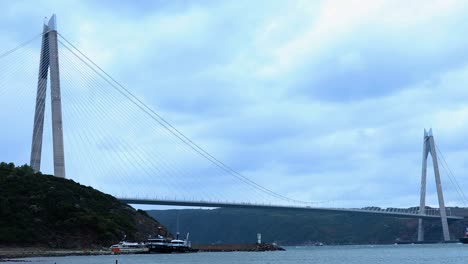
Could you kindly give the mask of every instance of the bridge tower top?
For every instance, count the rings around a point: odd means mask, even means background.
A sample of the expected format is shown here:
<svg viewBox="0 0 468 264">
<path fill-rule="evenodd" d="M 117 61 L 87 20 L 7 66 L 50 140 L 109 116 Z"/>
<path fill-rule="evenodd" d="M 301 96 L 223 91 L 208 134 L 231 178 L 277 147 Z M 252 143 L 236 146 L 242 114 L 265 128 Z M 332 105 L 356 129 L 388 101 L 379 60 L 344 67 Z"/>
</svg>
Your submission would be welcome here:
<svg viewBox="0 0 468 264">
<path fill-rule="evenodd" d="M 53 14 L 46 25 L 48 27 L 49 31 L 57 31 L 56 15 L 54 14 Z"/>
</svg>

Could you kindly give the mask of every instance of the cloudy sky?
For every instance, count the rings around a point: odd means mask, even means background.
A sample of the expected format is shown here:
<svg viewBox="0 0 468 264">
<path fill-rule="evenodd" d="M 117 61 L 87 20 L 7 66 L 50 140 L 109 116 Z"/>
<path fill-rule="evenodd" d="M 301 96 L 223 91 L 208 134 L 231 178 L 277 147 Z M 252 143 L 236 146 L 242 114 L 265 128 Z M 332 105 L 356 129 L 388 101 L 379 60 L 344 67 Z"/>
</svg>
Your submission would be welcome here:
<svg viewBox="0 0 468 264">
<path fill-rule="evenodd" d="M 324 206 L 362 206 L 369 205 L 392 206 L 411 206 L 419 203 L 422 145 L 424 128 L 433 128 L 436 142 L 461 187 L 468 187 L 468 143 L 464 143 L 464 135 L 468 134 L 468 30 L 467 1 L 162 1 L 4 1 L 0 18 L 0 54 L 41 33 L 43 17 L 56 13 L 60 33 L 144 102 L 204 149 L 250 179 L 274 191 L 299 200 L 326 202 Z M 141 184 L 163 195 L 201 199 L 209 192 L 208 199 L 255 201 L 255 196 L 232 176 L 220 172 L 184 147 L 176 139 L 162 138 L 163 132 L 152 119 L 114 94 L 111 101 L 106 99 L 112 88 L 80 63 L 71 53 L 60 46 L 67 170 L 67 177 L 117 195 L 130 196 L 137 190 L 148 196 Z M 8 59 L 0 59 L 0 68 L 7 69 L 0 80 L 0 97 L 4 106 L 3 118 L 21 120 L 2 130 L 0 157 L 4 161 L 28 162 L 40 38 L 19 54 L 9 57 L 26 65 L 32 85 L 24 84 L 21 96 L 12 88 L 10 77 L 24 70 L 6 66 Z M 449 178 L 447 171 L 441 168 L 446 200 L 449 205 L 464 205 Z M 432 170 L 428 170 L 428 204 L 437 204 Z M 45 158 L 43 168 L 51 168 L 51 159 Z M 86 145 L 79 140 L 83 135 L 92 139 Z M 124 164 L 119 159 L 138 164 L 131 167 Z M 84 75 L 78 82 L 76 72 Z M 51 132 L 45 131 L 45 143 Z M 44 144 L 46 153 L 52 146 Z M 13 95 L 7 99 L 2 92 Z"/>
</svg>

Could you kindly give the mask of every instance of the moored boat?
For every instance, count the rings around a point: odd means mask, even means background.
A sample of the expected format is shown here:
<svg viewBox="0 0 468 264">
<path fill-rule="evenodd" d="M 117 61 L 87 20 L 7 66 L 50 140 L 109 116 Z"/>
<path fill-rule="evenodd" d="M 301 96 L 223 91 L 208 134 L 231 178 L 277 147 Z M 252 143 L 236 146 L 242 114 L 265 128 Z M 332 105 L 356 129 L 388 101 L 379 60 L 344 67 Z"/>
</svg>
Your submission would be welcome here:
<svg viewBox="0 0 468 264">
<path fill-rule="evenodd" d="M 189 239 L 189 234 L 188 232 L 185 240 L 179 239 L 178 240 L 178 235 L 177 233 L 177 238 L 173 240 L 171 240 L 170 245 L 172 252 L 177 253 L 181 253 L 196 252 L 199 250 L 193 249 L 191 246 L 191 242 L 187 239 Z"/>
<path fill-rule="evenodd" d="M 461 243 L 466 244 L 468 244 L 468 226 L 465 231 L 464 237 L 463 237 L 459 239 Z"/>
<path fill-rule="evenodd" d="M 125 254 L 134 254 L 149 253 L 149 249 L 143 243 L 129 242 L 123 240 L 117 244 L 112 245 L 110 248 L 111 251 L 116 254 L 122 253 Z"/>
<path fill-rule="evenodd" d="M 168 238 L 158 235 L 152 238 L 148 238 L 145 242 L 138 243 L 125 241 L 125 236 L 122 241 L 117 244 L 111 246 L 110 249 L 114 254 L 122 253 L 123 254 L 154 253 L 179 253 L 198 252 L 198 250 L 191 247 L 191 243 L 188 239 L 190 233 L 187 233 L 186 239 L 178 239 L 179 234 L 177 233 L 176 239 L 170 240 Z"/>
<path fill-rule="evenodd" d="M 178 253 L 182 253 L 189 252 L 191 247 L 187 244 L 188 242 L 184 240 L 176 239 L 172 240 L 171 239 L 170 246 L 172 252 Z"/>
<path fill-rule="evenodd" d="M 149 249 L 150 253 L 171 253 L 172 251 L 171 245 L 170 247 L 171 242 L 170 240 L 160 235 L 157 235 L 159 236 L 153 238 L 149 238 L 145 243 L 146 247 Z"/>
</svg>

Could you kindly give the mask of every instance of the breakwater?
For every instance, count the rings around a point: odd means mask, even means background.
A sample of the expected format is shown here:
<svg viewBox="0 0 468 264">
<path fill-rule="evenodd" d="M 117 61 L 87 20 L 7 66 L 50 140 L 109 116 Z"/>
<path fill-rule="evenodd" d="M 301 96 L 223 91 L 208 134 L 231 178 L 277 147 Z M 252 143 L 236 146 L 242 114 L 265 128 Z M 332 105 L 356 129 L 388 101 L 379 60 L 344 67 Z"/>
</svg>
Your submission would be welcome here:
<svg viewBox="0 0 468 264">
<path fill-rule="evenodd" d="M 284 251 L 285 249 L 275 244 L 265 243 L 261 243 L 259 244 L 194 244 L 192 247 L 202 252 L 221 252 L 244 251 L 250 251 L 254 252 L 261 251 Z"/>
</svg>

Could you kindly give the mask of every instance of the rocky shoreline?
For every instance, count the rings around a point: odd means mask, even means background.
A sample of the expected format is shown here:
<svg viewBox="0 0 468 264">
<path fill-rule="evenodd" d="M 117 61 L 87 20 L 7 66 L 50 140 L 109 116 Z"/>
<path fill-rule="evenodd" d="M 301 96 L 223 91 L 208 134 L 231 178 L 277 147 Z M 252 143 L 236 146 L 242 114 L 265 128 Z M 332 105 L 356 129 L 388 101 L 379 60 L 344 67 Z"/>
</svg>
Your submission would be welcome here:
<svg viewBox="0 0 468 264">
<path fill-rule="evenodd" d="M 81 250 L 59 249 L 35 248 L 0 248 L 0 262 L 22 262 L 17 258 L 43 257 L 74 256 L 84 256 L 109 255 L 113 254 L 111 251 L 102 249 L 103 250 Z M 251 252 L 274 251 L 284 251 L 285 249 L 274 244 L 266 243 L 262 243 L 260 244 L 217 244 L 209 245 L 201 244 L 193 245 L 193 248 L 201 252 L 223 252 L 244 251 Z"/>
<path fill-rule="evenodd" d="M 36 257 L 65 256 L 72 256 L 77 255 L 75 256 L 90 255 L 109 255 L 113 253 L 108 250 L 80 250 L 58 249 L 34 248 L 0 248 L 0 262 L 12 261 L 8 259 Z"/>
</svg>

